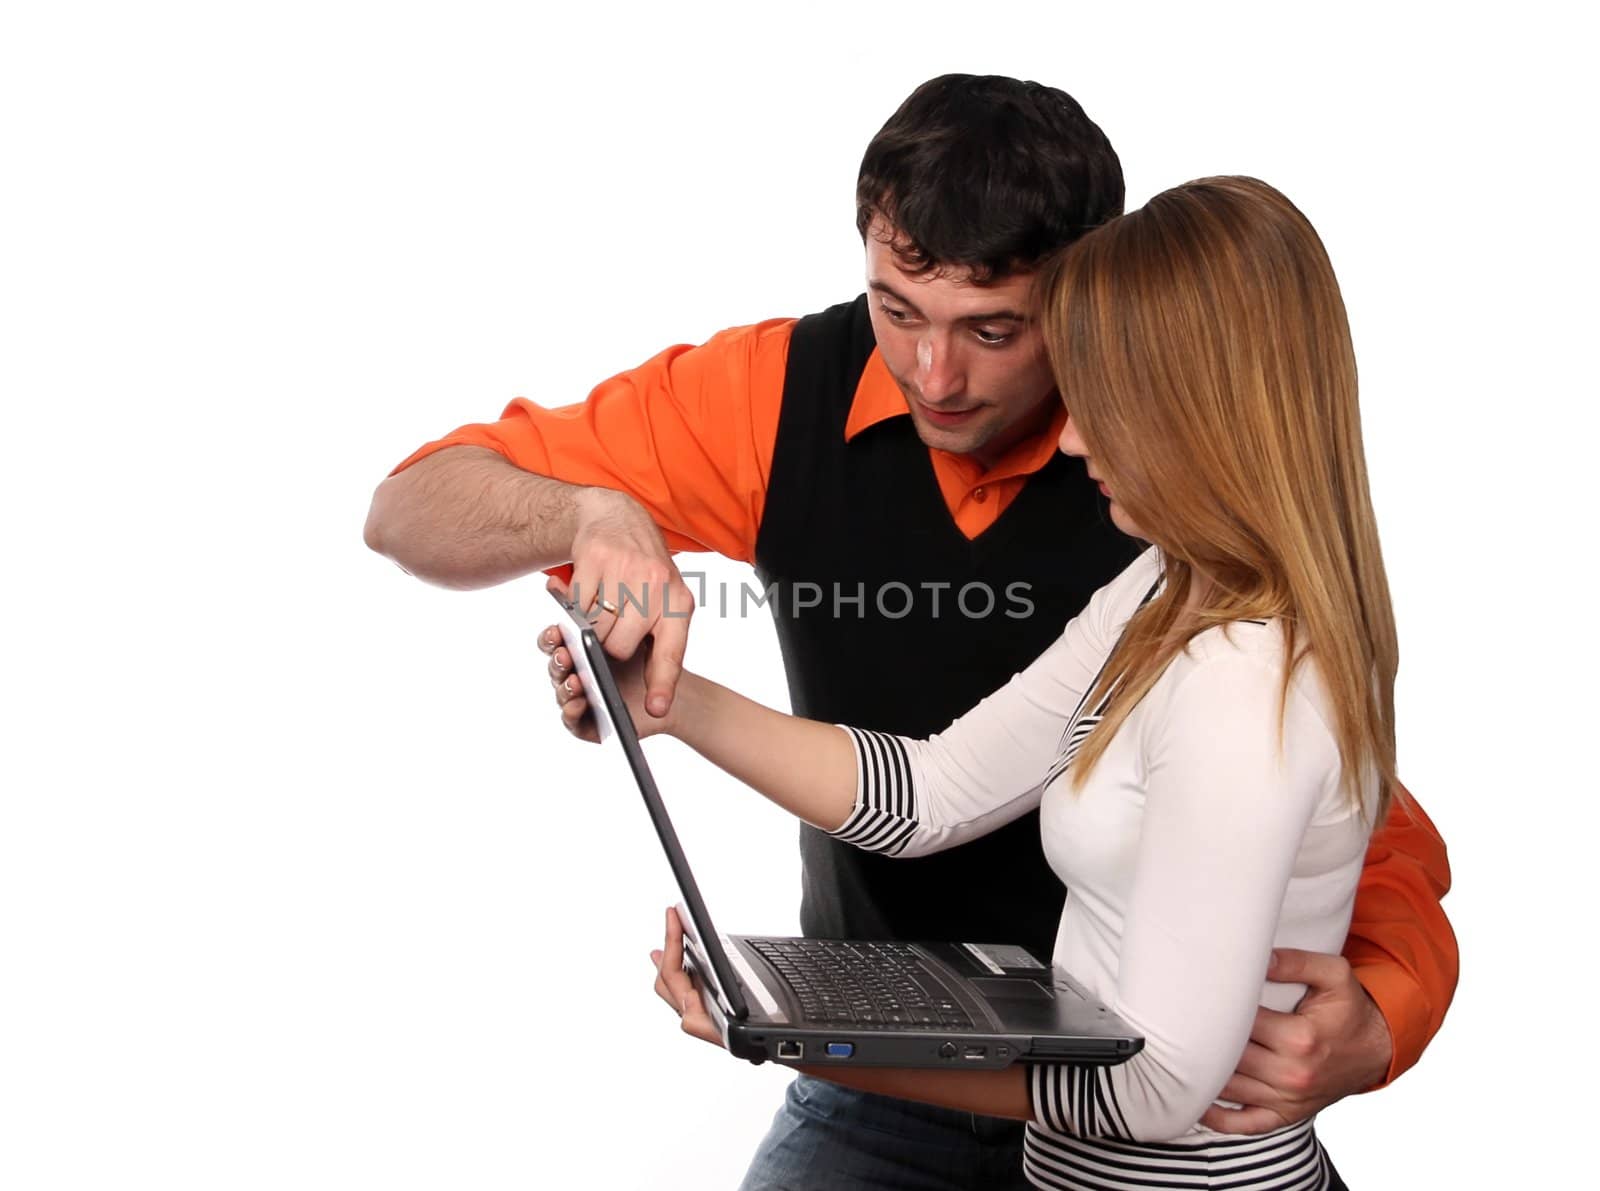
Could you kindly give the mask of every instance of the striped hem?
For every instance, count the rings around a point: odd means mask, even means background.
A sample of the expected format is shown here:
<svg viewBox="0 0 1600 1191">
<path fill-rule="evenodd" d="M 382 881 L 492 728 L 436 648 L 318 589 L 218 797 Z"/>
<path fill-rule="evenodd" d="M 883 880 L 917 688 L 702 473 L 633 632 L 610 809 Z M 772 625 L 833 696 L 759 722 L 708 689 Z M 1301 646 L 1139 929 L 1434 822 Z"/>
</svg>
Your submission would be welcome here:
<svg viewBox="0 0 1600 1191">
<path fill-rule="evenodd" d="M 1307 1120 L 1281 1130 L 1260 1136 L 1207 1138 L 1196 1142 L 1144 1143 L 1074 1135 L 1048 1130 L 1030 1122 L 1025 1132 L 1024 1167 L 1030 1182 L 1039 1187 L 1075 1191 L 1133 1191 L 1137 1189 L 1206 1189 L 1210 1191 L 1323 1191 L 1330 1183 L 1330 1166 L 1313 1130 L 1313 1121 Z"/>
<path fill-rule="evenodd" d="M 839 725 L 849 735 L 855 748 L 858 774 L 856 808 L 845 822 L 831 834 L 836 838 L 866 850 L 892 855 L 902 852 L 918 827 L 912 771 L 904 740 L 894 735 Z"/>
</svg>

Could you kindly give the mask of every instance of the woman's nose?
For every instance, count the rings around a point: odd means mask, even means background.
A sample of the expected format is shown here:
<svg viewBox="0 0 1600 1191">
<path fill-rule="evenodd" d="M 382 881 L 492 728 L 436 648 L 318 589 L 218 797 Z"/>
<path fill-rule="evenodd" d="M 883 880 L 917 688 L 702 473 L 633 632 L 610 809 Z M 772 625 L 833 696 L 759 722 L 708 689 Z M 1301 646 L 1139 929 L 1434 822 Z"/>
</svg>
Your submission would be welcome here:
<svg viewBox="0 0 1600 1191">
<path fill-rule="evenodd" d="M 1086 456 L 1088 452 L 1085 445 L 1079 435 L 1072 419 L 1069 414 L 1064 424 L 1058 440 L 1059 449 L 1065 454 L 1072 456 Z"/>
</svg>

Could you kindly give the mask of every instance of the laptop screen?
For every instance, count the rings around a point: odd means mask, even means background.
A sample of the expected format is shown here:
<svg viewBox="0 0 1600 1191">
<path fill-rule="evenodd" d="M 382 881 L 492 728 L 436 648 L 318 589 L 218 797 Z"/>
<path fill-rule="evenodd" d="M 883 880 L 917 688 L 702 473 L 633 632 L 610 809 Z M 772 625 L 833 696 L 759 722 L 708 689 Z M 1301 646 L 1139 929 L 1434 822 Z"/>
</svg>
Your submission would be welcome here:
<svg viewBox="0 0 1600 1191">
<path fill-rule="evenodd" d="M 565 644 L 579 673 L 604 740 L 613 734 L 620 742 L 680 890 L 687 919 L 683 926 L 696 938 L 713 971 L 703 974 L 731 1018 L 742 1020 L 748 1016 L 748 1008 L 730 962 L 707 911 L 674 828 L 645 759 L 631 715 L 622 698 L 603 647 L 591 627 L 582 624 L 567 613 L 560 625 Z"/>
</svg>

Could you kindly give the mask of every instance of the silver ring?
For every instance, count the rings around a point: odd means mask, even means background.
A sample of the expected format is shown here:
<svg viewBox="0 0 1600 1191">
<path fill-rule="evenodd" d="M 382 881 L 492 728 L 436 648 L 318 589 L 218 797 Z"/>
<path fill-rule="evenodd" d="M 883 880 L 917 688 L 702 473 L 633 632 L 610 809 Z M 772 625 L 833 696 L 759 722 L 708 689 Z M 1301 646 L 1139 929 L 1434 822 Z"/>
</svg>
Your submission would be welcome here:
<svg viewBox="0 0 1600 1191">
<path fill-rule="evenodd" d="M 619 610 L 617 605 L 609 600 L 603 598 L 598 601 L 598 606 L 605 611 L 615 616 L 619 614 Z"/>
</svg>

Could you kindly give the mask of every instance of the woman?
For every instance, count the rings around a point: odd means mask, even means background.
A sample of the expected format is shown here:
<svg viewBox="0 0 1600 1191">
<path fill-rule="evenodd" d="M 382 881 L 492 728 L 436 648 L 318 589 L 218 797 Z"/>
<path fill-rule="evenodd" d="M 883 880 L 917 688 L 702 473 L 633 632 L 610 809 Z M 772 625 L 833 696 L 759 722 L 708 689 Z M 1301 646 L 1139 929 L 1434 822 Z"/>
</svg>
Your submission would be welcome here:
<svg viewBox="0 0 1600 1191">
<path fill-rule="evenodd" d="M 1115 525 L 1153 546 L 1101 592 L 1034 664 L 936 737 L 923 741 L 785 717 L 688 673 L 666 721 L 634 713 L 639 726 L 671 733 L 790 811 L 852 843 L 902 857 L 924 854 L 983 834 L 1039 806 L 1045 853 L 1070 890 L 1053 955 L 1147 1039 L 1143 1052 L 1121 1066 L 1040 1065 L 993 1072 L 807 1070 L 860 1088 L 1028 1122 L 1026 1173 L 1039 1186 L 1324 1188 L 1331 1175 L 1308 1120 L 1257 1139 L 1218 1135 L 1197 1123 L 1233 1072 L 1258 1004 L 1289 1012 L 1304 989 L 1263 980 L 1274 945 L 1336 953 L 1344 940 L 1370 826 L 1382 816 L 1394 784 L 1393 686 L 1398 648 L 1363 463 L 1353 354 L 1338 285 L 1315 230 L 1279 192 L 1251 178 L 1215 178 L 1183 185 L 1085 236 L 1042 272 L 1038 289 L 1046 350 L 1070 414 L 1059 443 L 1099 481 Z M 681 968 L 681 931 L 671 919 L 657 987 L 700 1037 L 717 1038 Z M 563 648 L 553 661 L 564 721 L 581 734 L 587 706 Z M 639 666 L 623 668 L 626 697 L 640 703 Z"/>
</svg>

